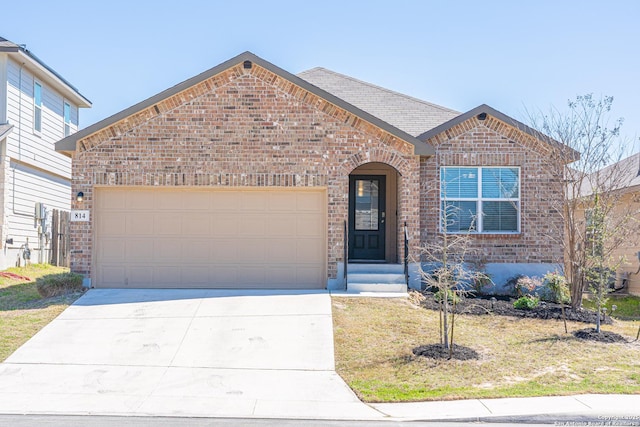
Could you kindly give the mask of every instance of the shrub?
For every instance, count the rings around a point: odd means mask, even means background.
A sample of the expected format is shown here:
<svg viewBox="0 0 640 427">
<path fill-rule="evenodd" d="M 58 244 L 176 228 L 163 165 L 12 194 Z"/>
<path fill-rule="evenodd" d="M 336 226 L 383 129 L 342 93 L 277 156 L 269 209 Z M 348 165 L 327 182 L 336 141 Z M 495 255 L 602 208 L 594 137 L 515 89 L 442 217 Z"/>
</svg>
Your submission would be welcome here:
<svg viewBox="0 0 640 427">
<path fill-rule="evenodd" d="M 485 272 L 479 272 L 473 279 L 472 286 L 475 294 L 480 295 L 484 294 L 485 287 L 486 288 L 493 284 L 492 283 L 491 275 Z"/>
<path fill-rule="evenodd" d="M 539 302 L 538 298 L 531 296 L 523 296 L 519 298 L 514 302 L 514 308 L 522 310 L 531 310 L 538 306 Z"/>
<path fill-rule="evenodd" d="M 547 301 L 558 303 L 566 303 L 570 302 L 570 292 L 569 287 L 564 276 L 556 272 L 551 273 L 547 273 L 544 277 L 542 282 L 543 286 L 542 298 Z"/>
<path fill-rule="evenodd" d="M 510 290 L 510 292 L 514 297 L 518 298 L 532 294 L 536 292 L 542 285 L 542 281 L 537 277 L 531 277 L 522 275 L 518 275 L 509 279 L 506 284 L 506 288 Z"/>
<path fill-rule="evenodd" d="M 57 296 L 84 290 L 82 283 L 83 281 L 83 276 L 78 273 L 68 273 L 54 274 L 42 276 L 36 280 L 36 286 L 40 295 L 45 298 Z"/>
</svg>

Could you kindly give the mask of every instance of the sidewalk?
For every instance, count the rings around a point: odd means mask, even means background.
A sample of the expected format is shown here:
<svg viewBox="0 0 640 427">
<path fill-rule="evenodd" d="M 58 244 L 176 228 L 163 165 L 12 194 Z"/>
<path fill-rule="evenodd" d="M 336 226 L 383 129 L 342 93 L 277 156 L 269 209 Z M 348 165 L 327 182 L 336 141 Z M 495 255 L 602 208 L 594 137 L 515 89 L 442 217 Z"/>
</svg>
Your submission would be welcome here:
<svg viewBox="0 0 640 427">
<path fill-rule="evenodd" d="M 568 416 L 595 419 L 612 423 L 609 425 L 640 425 L 640 395 L 589 395 L 523 398 L 483 399 L 405 403 L 390 403 L 372 404 L 371 406 L 396 421 L 433 420 L 486 420 L 505 417 L 515 417 L 519 419 L 524 419 L 528 417 L 562 415 L 562 419 L 566 420 Z"/>
</svg>

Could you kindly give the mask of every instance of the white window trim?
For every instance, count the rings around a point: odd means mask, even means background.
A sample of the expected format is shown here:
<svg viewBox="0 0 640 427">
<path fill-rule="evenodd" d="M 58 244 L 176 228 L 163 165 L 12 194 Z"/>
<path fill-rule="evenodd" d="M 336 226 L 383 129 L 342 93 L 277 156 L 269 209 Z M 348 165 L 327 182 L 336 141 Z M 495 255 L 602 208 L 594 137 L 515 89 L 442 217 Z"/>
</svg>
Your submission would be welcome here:
<svg viewBox="0 0 640 427">
<path fill-rule="evenodd" d="M 40 136 L 42 133 L 42 129 L 44 118 L 43 109 L 44 101 L 43 103 L 44 87 L 42 82 L 34 78 L 33 85 L 33 107 L 32 124 L 33 134 Z M 36 98 L 35 93 L 37 84 L 40 88 L 40 105 L 36 105 Z M 40 130 L 36 129 L 36 110 L 39 109 L 40 113 Z"/>
<path fill-rule="evenodd" d="M 521 214 L 522 210 L 521 195 L 522 188 L 521 173 L 521 167 L 508 165 L 502 166 L 470 166 L 448 165 L 446 166 L 441 166 L 438 172 L 439 186 L 439 215 L 438 217 L 439 229 L 441 233 L 454 234 L 487 235 L 514 235 L 521 234 Z M 478 186 L 477 191 L 478 197 L 474 198 L 462 198 L 464 197 L 452 198 L 442 197 L 442 168 L 469 168 L 477 170 L 478 177 L 477 184 Z M 518 173 L 518 198 L 482 198 L 482 169 L 517 169 Z M 483 218 L 481 206 L 484 201 L 489 202 L 493 201 L 510 202 L 516 202 L 518 206 L 517 213 L 517 231 L 484 231 L 483 224 Z M 476 202 L 476 210 L 477 216 L 475 219 L 476 231 L 446 231 L 443 226 L 442 221 L 443 212 L 442 205 L 442 201 L 467 201 Z"/>
</svg>

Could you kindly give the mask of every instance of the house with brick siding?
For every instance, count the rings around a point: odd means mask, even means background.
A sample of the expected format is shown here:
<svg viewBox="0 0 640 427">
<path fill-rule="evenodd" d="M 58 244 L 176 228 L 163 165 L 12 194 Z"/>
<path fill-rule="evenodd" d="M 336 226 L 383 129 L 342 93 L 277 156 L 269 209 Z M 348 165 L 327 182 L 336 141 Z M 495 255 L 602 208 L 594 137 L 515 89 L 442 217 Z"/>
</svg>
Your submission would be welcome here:
<svg viewBox="0 0 640 427">
<path fill-rule="evenodd" d="M 418 286 L 419 247 L 442 233 L 469 233 L 487 271 L 499 282 L 515 274 L 542 274 L 563 264 L 563 250 L 548 234 L 562 227 L 562 217 L 550 207 L 562 194 L 562 180 L 546 168 L 544 160 L 556 148 L 537 132 L 484 104 L 464 114 L 321 68 L 294 75 L 248 51 L 59 141 L 55 149 L 72 158 L 72 203 L 81 218 L 71 224 L 72 270 L 85 276 L 88 287 L 286 288 L 305 289 L 401 290 Z M 455 210 L 456 214 L 443 230 L 441 214 Z M 404 273 L 405 249 L 408 261 L 408 282 Z"/>
<path fill-rule="evenodd" d="M 608 226 L 618 234 L 615 238 L 610 236 L 605 246 L 610 248 L 610 257 L 618 265 L 613 286 L 618 292 L 640 295 L 640 234 L 638 230 L 640 226 L 640 152 L 632 155 L 593 173 L 582 181 L 579 190 L 580 195 L 587 199 L 586 205 L 578 205 L 577 216 L 584 220 L 578 224 L 587 230 L 592 209 L 592 199 L 597 188 L 604 188 L 607 192 L 607 203 L 612 204 L 607 216 Z"/>
</svg>

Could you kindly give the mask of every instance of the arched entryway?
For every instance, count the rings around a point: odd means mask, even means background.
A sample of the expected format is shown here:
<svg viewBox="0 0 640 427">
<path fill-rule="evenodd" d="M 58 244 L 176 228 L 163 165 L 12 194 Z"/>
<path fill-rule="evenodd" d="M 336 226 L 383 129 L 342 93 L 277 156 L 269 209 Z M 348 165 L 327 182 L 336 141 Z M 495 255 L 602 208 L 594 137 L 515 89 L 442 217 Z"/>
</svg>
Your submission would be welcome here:
<svg viewBox="0 0 640 427">
<path fill-rule="evenodd" d="M 395 168 L 377 161 L 360 165 L 349 174 L 349 212 L 348 216 L 349 246 L 348 256 L 349 262 L 384 263 L 396 263 L 398 259 L 397 237 L 398 233 L 398 191 L 399 175 Z"/>
</svg>

